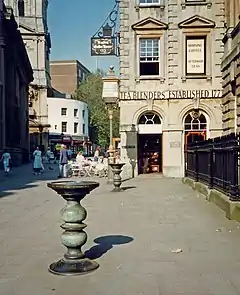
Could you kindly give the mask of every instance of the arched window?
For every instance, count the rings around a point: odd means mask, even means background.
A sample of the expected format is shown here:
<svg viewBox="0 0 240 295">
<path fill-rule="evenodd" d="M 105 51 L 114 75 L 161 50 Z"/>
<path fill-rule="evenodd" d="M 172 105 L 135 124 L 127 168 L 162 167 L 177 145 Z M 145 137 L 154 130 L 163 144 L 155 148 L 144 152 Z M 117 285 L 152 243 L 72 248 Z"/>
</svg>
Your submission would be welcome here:
<svg viewBox="0 0 240 295">
<path fill-rule="evenodd" d="M 199 111 L 193 111 L 187 115 L 185 119 L 184 126 L 185 131 L 205 131 L 207 128 L 207 123 L 205 115 Z"/>
<path fill-rule="evenodd" d="M 161 124 L 161 120 L 159 115 L 155 113 L 151 112 L 147 112 L 142 115 L 141 116 L 139 120 L 138 124 Z"/>
</svg>

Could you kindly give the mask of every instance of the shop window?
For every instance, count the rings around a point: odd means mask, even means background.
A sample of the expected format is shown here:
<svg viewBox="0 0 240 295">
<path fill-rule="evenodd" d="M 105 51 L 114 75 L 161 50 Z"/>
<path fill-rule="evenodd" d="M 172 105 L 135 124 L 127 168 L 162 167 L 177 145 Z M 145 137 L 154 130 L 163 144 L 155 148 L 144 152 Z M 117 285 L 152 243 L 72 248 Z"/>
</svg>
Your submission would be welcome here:
<svg viewBox="0 0 240 295">
<path fill-rule="evenodd" d="M 67 130 L 67 122 L 62 122 L 61 126 L 62 128 L 61 127 L 61 132 L 65 132 L 66 134 Z"/>
<path fill-rule="evenodd" d="M 207 127 L 207 123 L 206 118 L 203 114 L 197 111 L 194 111 L 187 115 L 186 119 L 185 117 L 184 127 L 185 131 L 205 131 Z"/>
<path fill-rule="evenodd" d="M 24 17 L 25 15 L 25 4 L 23 0 L 18 0 L 18 14 L 20 17 Z"/>
<path fill-rule="evenodd" d="M 67 114 L 67 108 L 61 108 L 61 114 L 62 116 L 66 116 Z"/>
<path fill-rule="evenodd" d="M 141 116 L 139 120 L 138 124 L 161 124 L 161 120 L 159 116 L 157 114 L 150 112 L 148 113 L 146 113 Z"/>
<path fill-rule="evenodd" d="M 74 132 L 75 134 L 78 133 L 78 123 L 75 122 L 74 125 Z"/>
<path fill-rule="evenodd" d="M 187 36 L 186 39 L 186 76 L 192 76 L 196 75 L 197 76 L 202 75 L 206 75 L 206 36 L 199 37 L 191 36 Z"/>
<path fill-rule="evenodd" d="M 160 74 L 160 69 L 159 65 L 160 59 L 160 39 L 155 39 L 157 38 L 151 39 L 147 39 L 143 38 L 145 39 L 140 39 L 139 44 L 140 42 L 140 76 L 159 76 Z"/>
</svg>

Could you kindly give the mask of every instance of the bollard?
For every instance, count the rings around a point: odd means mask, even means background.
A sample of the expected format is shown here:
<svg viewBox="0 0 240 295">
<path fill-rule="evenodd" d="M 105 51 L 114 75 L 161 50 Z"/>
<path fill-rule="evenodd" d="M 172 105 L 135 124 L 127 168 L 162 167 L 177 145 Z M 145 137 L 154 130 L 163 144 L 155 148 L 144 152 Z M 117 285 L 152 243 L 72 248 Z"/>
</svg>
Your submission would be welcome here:
<svg viewBox="0 0 240 295">
<path fill-rule="evenodd" d="M 110 163 L 109 166 L 110 164 L 113 174 L 113 183 L 114 187 L 113 192 L 120 192 L 123 190 L 120 187 L 122 183 L 122 180 L 120 174 L 122 171 L 122 167 L 126 164 L 124 163 Z"/>
<path fill-rule="evenodd" d="M 87 273 L 93 271 L 99 267 L 98 263 L 85 257 L 81 249 L 83 245 L 87 242 L 87 233 L 83 230 L 87 225 L 83 222 L 87 216 L 87 211 L 80 203 L 83 198 L 93 190 L 99 186 L 100 183 L 88 181 L 61 181 L 57 182 L 52 182 L 47 184 L 48 187 L 55 191 L 64 198 L 67 202 L 66 206 L 61 211 L 61 215 L 64 222 L 60 227 L 65 230 L 61 236 L 61 243 L 67 248 L 67 252 L 65 253 L 63 258 L 56 262 L 53 262 L 49 267 L 49 271 L 54 274 L 61 275 L 78 275 Z"/>
</svg>

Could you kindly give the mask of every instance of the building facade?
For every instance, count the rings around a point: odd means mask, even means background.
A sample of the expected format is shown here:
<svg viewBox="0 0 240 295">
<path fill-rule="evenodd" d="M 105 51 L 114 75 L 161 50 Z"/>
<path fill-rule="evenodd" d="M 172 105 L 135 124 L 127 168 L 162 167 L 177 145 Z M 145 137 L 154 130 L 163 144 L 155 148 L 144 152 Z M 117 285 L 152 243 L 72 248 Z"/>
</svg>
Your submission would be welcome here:
<svg viewBox="0 0 240 295">
<path fill-rule="evenodd" d="M 34 73 L 34 78 L 29 91 L 29 112 L 30 116 L 29 125 L 30 129 L 31 149 L 33 149 L 36 144 L 47 146 L 48 138 L 48 126 L 49 128 L 48 120 L 47 99 L 48 93 L 51 88 L 49 56 L 51 45 L 50 35 L 48 31 L 47 18 L 48 0 L 5 0 L 5 3 L 13 8 L 13 12 L 15 16 L 32 66 Z"/>
<path fill-rule="evenodd" d="M 61 92 L 70 94 L 74 94 L 81 82 L 85 81 L 87 76 L 91 73 L 90 72 L 84 65 L 77 60 L 72 60 L 66 61 L 51 61 L 50 63 L 51 81 L 52 87 Z"/>
<path fill-rule="evenodd" d="M 29 139 L 28 116 L 28 84 L 33 81 L 33 73 L 28 56 L 11 7 L 5 7 L 2 0 L 0 2 L 0 153 L 6 148 L 11 153 L 13 165 L 20 165 L 29 160 Z"/>
<path fill-rule="evenodd" d="M 86 103 L 81 101 L 68 98 L 57 98 L 49 97 L 48 100 L 48 107 L 50 128 L 49 139 L 50 144 L 58 142 L 64 142 L 71 146 L 76 146 L 81 145 L 88 142 L 88 123 L 89 119 L 88 114 L 88 107 Z"/>
<path fill-rule="evenodd" d="M 224 48 L 224 55 L 222 61 L 223 87 L 223 97 L 222 101 L 223 109 L 223 131 L 225 135 L 234 132 L 240 132 L 240 81 L 240 24 L 239 20 L 240 12 L 240 0 L 225 0 L 225 26 L 226 30 L 223 38 Z"/>
<path fill-rule="evenodd" d="M 119 47 L 120 57 L 120 113 L 121 156 L 126 163 L 123 177 L 131 177 L 146 172 L 161 172 L 168 177 L 183 177 L 185 168 L 184 150 L 190 142 L 218 136 L 222 134 L 222 111 L 221 98 L 222 94 L 221 77 L 221 58 L 224 50 L 222 42 L 224 31 L 224 0 L 168 0 L 136 0 L 120 0 L 120 43 Z M 146 162 L 152 163 L 147 166 Z"/>
</svg>

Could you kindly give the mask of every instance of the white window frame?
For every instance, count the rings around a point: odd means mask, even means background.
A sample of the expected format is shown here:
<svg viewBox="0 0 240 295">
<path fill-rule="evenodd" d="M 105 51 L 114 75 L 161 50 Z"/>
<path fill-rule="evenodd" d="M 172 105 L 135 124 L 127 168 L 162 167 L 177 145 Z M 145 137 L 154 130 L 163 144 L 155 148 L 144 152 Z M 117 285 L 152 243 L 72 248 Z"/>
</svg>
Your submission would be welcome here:
<svg viewBox="0 0 240 295">
<path fill-rule="evenodd" d="M 160 77 L 161 75 L 161 56 L 161 38 L 153 37 L 146 37 L 141 36 L 138 40 L 138 71 L 140 79 L 142 77 Z M 147 63 L 154 62 L 153 60 L 151 61 L 142 61 L 141 63 L 141 48 L 140 50 L 141 44 L 141 40 L 155 40 L 157 39 L 158 41 L 158 57 L 159 69 L 159 73 L 156 75 L 140 75 L 140 64 L 143 63 Z M 154 58 L 154 56 L 151 57 Z"/>
<path fill-rule="evenodd" d="M 162 2 L 162 0 L 157 0 L 158 2 L 153 3 L 155 2 L 150 3 L 152 2 L 147 3 L 149 2 L 142 3 L 141 0 L 138 0 L 139 4 L 138 2 L 139 6 L 160 6 Z M 153 1 L 155 0 L 150 0 Z M 146 1 L 148 0 L 144 0 Z"/>
</svg>

